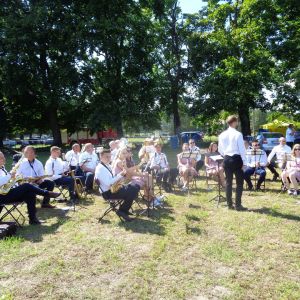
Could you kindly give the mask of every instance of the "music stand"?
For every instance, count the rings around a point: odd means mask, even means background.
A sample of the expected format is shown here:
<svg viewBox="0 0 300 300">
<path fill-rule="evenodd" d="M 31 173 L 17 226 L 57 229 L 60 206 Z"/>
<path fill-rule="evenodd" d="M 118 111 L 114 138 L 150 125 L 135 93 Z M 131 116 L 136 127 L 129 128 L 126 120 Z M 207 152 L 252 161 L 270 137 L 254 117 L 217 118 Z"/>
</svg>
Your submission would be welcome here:
<svg viewBox="0 0 300 300">
<path fill-rule="evenodd" d="M 216 201 L 217 203 L 217 208 L 221 202 L 226 202 L 226 198 L 222 195 L 221 194 L 221 185 L 219 172 L 220 168 L 220 164 L 223 162 L 224 158 L 220 155 L 216 153 L 206 153 L 205 155 L 209 157 L 214 161 L 217 162 L 217 166 L 218 174 L 217 172 L 218 184 L 218 195 L 217 195 L 210 200 L 209 201 L 209 202 Z"/>
<path fill-rule="evenodd" d="M 257 168 L 257 162 L 260 162 L 260 159 L 262 155 L 265 152 L 261 149 L 250 149 L 252 150 L 248 150 L 246 154 L 248 156 L 254 156 L 255 171 L 254 172 L 254 185 L 256 191 L 257 185 L 257 176 L 256 172 Z M 257 160 L 257 156 L 259 156 L 258 158 Z"/>
</svg>

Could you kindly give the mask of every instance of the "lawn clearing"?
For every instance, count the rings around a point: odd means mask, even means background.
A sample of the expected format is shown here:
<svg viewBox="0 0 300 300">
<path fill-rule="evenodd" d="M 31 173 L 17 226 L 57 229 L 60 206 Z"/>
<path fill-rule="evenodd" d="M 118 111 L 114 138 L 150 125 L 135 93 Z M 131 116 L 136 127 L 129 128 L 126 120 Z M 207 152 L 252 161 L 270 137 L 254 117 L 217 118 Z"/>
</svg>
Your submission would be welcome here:
<svg viewBox="0 0 300 300">
<path fill-rule="evenodd" d="M 209 199 L 216 195 L 216 190 L 208 192 L 203 177 L 198 182 L 199 191 L 186 196 L 181 193 L 168 195 L 166 208 L 155 211 L 150 218 L 143 216 L 131 223 L 121 223 L 114 213 L 107 216 L 101 225 L 96 221 L 106 205 L 101 197 L 81 202 L 84 208 L 77 207 L 77 212 L 60 210 L 38 210 L 38 217 L 47 221 L 44 225 L 36 227 L 25 225 L 15 237 L 0 241 L 0 299 L 171 299 L 300 299 L 300 226 L 300 199 L 292 198 L 284 194 L 279 194 L 280 183 L 267 182 L 267 192 L 244 192 L 243 204 L 253 211 L 247 212 L 228 211 L 224 204 L 217 208 Z M 63 208 L 65 204 L 60 204 L 58 208 Z"/>
</svg>

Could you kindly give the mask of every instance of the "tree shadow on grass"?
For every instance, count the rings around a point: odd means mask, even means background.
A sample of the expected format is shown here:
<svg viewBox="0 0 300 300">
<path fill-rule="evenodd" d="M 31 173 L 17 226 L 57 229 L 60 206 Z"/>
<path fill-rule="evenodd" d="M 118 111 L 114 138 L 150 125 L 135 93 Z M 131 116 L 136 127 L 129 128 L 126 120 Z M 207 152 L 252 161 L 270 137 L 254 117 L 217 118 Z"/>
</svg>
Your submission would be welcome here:
<svg viewBox="0 0 300 300">
<path fill-rule="evenodd" d="M 281 218 L 294 221 L 300 221 L 300 216 L 297 215 L 287 214 L 282 213 L 273 208 L 261 207 L 263 208 L 257 209 L 250 209 L 247 211 L 262 214 L 269 215 L 273 217 Z"/>
<path fill-rule="evenodd" d="M 41 242 L 43 240 L 43 236 L 46 234 L 54 234 L 61 225 L 62 225 L 70 219 L 71 218 L 67 215 L 68 211 L 59 209 L 55 209 L 51 210 L 41 210 L 39 214 L 39 218 L 42 220 L 48 218 L 52 218 L 56 217 L 58 218 L 56 223 L 52 224 L 48 227 L 46 222 L 41 225 L 32 225 L 23 227 L 18 231 L 18 235 L 25 239 L 35 243 L 37 242 Z"/>
<path fill-rule="evenodd" d="M 151 209 L 150 214 L 148 218 L 146 215 L 146 218 L 142 218 L 138 216 L 133 222 L 119 222 L 119 225 L 127 230 L 128 230 L 139 233 L 161 235 L 165 235 L 166 233 L 165 228 L 162 223 L 164 222 L 160 222 L 166 220 L 168 221 L 174 221 L 174 217 L 170 215 L 173 211 L 172 209 L 166 208 L 162 208 L 164 209 L 152 210 Z"/>
</svg>

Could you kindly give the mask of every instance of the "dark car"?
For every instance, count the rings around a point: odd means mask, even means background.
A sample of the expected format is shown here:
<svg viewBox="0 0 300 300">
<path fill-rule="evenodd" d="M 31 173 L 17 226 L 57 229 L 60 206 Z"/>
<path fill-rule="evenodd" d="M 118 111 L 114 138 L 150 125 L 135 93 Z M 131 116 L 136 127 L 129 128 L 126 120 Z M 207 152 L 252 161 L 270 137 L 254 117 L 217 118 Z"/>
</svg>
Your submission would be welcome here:
<svg viewBox="0 0 300 300">
<path fill-rule="evenodd" d="M 188 132 L 183 132 L 180 134 L 181 142 L 182 143 L 188 143 L 189 139 L 194 139 L 197 145 L 199 142 L 203 141 L 203 133 L 199 131 L 186 131 Z"/>
<path fill-rule="evenodd" d="M 294 137 L 295 138 L 294 143 L 296 144 L 300 144 L 300 131 L 296 131 Z"/>
</svg>

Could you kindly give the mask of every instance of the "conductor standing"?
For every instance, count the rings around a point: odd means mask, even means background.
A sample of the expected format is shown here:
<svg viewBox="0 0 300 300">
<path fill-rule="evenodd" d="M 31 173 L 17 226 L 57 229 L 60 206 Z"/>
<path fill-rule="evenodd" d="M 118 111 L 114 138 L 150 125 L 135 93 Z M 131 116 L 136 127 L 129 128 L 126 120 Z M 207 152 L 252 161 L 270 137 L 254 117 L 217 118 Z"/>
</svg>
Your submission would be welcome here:
<svg viewBox="0 0 300 300">
<path fill-rule="evenodd" d="M 246 210 L 248 209 L 242 206 L 241 201 L 243 190 L 244 175 L 243 170 L 243 165 L 246 165 L 246 161 L 245 148 L 242 134 L 238 131 L 236 129 L 238 125 L 238 118 L 235 116 L 229 116 L 226 121 L 228 125 L 228 129 L 223 132 L 219 136 L 219 152 L 224 158 L 224 169 L 226 177 L 226 198 L 228 206 L 228 209 L 234 209 L 232 198 L 232 190 L 233 174 L 235 175 L 236 181 L 236 189 L 235 210 L 240 211 Z"/>
</svg>

